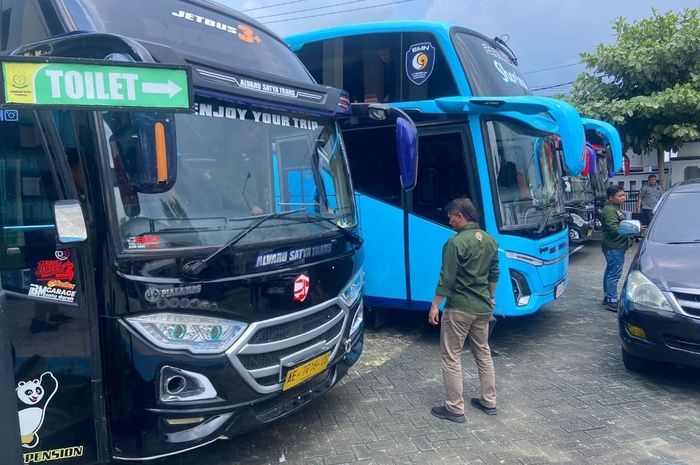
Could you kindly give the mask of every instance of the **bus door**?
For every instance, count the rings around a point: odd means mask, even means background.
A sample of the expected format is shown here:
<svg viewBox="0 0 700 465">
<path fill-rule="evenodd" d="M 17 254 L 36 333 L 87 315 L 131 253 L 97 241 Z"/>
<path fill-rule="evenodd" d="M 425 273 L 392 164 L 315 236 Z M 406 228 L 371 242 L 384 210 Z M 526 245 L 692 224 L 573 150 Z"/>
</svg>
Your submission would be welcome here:
<svg viewBox="0 0 700 465">
<path fill-rule="evenodd" d="M 470 197 L 479 210 L 481 206 L 478 184 L 479 175 L 476 169 L 466 126 L 462 125 L 439 128 L 419 128 L 419 153 L 421 158 L 418 170 L 418 182 L 412 193 L 411 212 L 409 218 L 408 248 L 410 257 L 410 283 L 411 309 L 427 310 L 434 295 L 440 271 L 441 261 L 441 246 L 455 233 L 448 224 L 447 213 L 444 208 L 449 201 L 459 197 Z"/>
<path fill-rule="evenodd" d="M 102 404 L 100 350 L 97 340 L 97 306 L 94 268 L 87 240 L 70 244 L 60 242 L 55 221 L 54 205 L 57 201 L 80 198 L 65 154 L 68 149 L 60 143 L 51 113 L 26 110 L 3 109 L 0 124 L 0 230 L 0 287 L 6 298 L 6 314 L 13 360 L 16 410 L 19 420 L 24 464 L 51 460 L 57 463 L 94 463 L 105 458 L 106 445 L 102 440 L 106 434 Z M 75 157 L 74 174 L 80 170 L 79 157 Z"/>
<path fill-rule="evenodd" d="M 382 112 L 386 113 L 388 119 L 379 119 L 360 105 L 353 105 L 353 115 L 370 116 L 366 118 L 356 117 L 341 120 L 344 142 L 347 150 L 360 219 L 360 228 L 365 241 L 363 246 L 365 255 L 364 270 L 367 276 L 372 277 L 365 282 L 365 302 L 368 306 L 404 308 L 409 299 L 409 268 L 410 264 L 407 237 L 409 233 L 409 210 L 411 199 L 411 191 L 416 185 L 416 168 L 418 157 L 415 126 L 408 115 L 394 108 L 380 105 Z M 411 137 L 405 132 L 413 132 Z"/>
</svg>

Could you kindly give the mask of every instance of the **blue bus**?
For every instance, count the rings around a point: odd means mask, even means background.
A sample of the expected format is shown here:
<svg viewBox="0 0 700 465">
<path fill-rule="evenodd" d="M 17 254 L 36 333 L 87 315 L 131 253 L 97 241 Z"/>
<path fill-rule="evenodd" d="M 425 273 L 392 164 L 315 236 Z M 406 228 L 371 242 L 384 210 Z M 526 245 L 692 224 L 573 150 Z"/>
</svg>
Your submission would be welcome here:
<svg viewBox="0 0 700 465">
<path fill-rule="evenodd" d="M 566 211 L 569 215 L 569 236 L 571 244 L 580 244 L 591 238 L 594 230 L 599 230 L 603 227 L 600 218 L 603 205 L 607 201 L 606 189 L 612 176 L 622 168 L 622 145 L 619 134 L 613 126 L 603 121 L 583 118 L 586 137 L 587 157 L 584 172 L 577 176 L 571 175 L 564 166 L 563 181 Z"/>
<path fill-rule="evenodd" d="M 443 206 L 451 199 L 463 195 L 473 199 L 481 214 L 481 225 L 498 240 L 501 275 L 496 295 L 496 316 L 529 315 L 560 296 L 566 287 L 569 249 L 563 193 L 561 163 L 565 163 L 570 174 L 577 175 L 584 169 L 584 127 L 576 109 L 564 102 L 532 95 L 518 70 L 516 57 L 502 41 L 491 39 L 469 29 L 435 22 L 383 22 L 326 29 L 285 38 L 318 82 L 347 90 L 353 103 L 391 104 L 409 114 L 418 127 L 420 159 L 416 189 L 404 194 L 397 182 L 386 182 L 389 174 L 397 169 L 386 148 L 393 136 L 392 127 L 372 120 L 369 125 L 350 119 L 343 126 L 344 141 L 347 147 L 365 242 L 366 306 L 426 310 L 433 296 L 440 266 L 442 245 L 453 233 L 447 225 Z"/>
</svg>

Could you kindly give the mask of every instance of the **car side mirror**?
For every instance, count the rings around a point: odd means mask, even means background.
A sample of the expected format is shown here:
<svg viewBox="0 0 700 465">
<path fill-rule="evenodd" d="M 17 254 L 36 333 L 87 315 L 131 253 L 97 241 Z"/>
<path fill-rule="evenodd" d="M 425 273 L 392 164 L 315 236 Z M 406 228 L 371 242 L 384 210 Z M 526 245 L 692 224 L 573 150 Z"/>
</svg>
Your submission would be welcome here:
<svg viewBox="0 0 700 465">
<path fill-rule="evenodd" d="M 63 244 L 81 242 L 87 240 L 87 231 L 81 206 L 79 200 L 62 200 L 54 202 L 54 216 L 59 242 Z"/>
<path fill-rule="evenodd" d="M 641 224 L 639 220 L 624 220 L 620 222 L 618 229 L 618 234 L 625 237 L 635 237 L 641 235 Z"/>
</svg>

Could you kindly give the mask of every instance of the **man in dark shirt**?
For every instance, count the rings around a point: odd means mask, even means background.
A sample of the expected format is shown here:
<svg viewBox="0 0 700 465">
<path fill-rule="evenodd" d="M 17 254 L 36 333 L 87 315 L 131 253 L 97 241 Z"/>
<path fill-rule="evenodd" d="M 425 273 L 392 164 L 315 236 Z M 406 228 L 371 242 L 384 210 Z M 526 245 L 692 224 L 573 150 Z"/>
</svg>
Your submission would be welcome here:
<svg viewBox="0 0 700 465">
<path fill-rule="evenodd" d="M 610 186 L 607 190 L 608 201 L 603 209 L 603 219 L 602 250 L 606 260 L 606 266 L 604 274 L 604 307 L 611 311 L 617 311 L 618 300 L 617 285 L 622 273 L 624 262 L 624 254 L 628 247 L 628 239 L 620 235 L 618 231 L 620 223 L 625 219 L 625 215 L 620 208 L 625 200 L 625 190 L 619 186 Z"/>
<path fill-rule="evenodd" d="M 639 193 L 637 205 L 637 212 L 642 214 L 644 221 L 647 225 L 651 222 L 653 210 L 663 194 L 663 188 L 658 184 L 656 175 L 652 174 L 648 176 L 648 184 L 642 187 Z"/>
<path fill-rule="evenodd" d="M 461 361 L 462 348 L 467 337 L 471 339 L 471 348 L 478 370 L 481 387 L 481 398 L 471 398 L 471 405 L 490 415 L 496 415 L 495 376 L 488 339 L 489 321 L 495 304 L 493 299 L 499 275 L 497 242 L 479 227 L 477 210 L 468 198 L 458 198 L 448 204 L 447 209 L 450 226 L 458 232 L 444 244 L 442 255 L 442 266 L 439 280 L 428 318 L 431 324 L 437 325 L 439 321 L 439 305 L 447 298 L 442 318 L 440 341 L 444 383 L 446 394 L 445 406 L 432 407 L 431 413 L 436 417 L 460 423 L 465 421 Z"/>
</svg>

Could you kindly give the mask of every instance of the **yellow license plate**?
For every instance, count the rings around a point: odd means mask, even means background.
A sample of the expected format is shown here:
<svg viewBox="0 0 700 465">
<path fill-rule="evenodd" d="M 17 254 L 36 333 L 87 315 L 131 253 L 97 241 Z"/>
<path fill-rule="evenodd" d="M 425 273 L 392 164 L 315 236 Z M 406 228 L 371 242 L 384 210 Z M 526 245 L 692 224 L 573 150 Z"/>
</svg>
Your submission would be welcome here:
<svg viewBox="0 0 700 465">
<path fill-rule="evenodd" d="M 592 235 L 592 230 L 588 230 L 586 233 L 586 237 L 591 237 Z"/>
<path fill-rule="evenodd" d="M 309 379 L 322 372 L 327 368 L 330 357 L 330 351 L 323 354 L 300 365 L 288 371 L 285 380 L 283 390 L 287 390 Z"/>
</svg>

